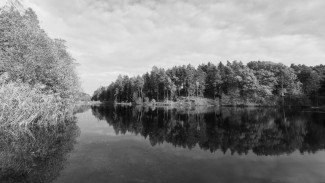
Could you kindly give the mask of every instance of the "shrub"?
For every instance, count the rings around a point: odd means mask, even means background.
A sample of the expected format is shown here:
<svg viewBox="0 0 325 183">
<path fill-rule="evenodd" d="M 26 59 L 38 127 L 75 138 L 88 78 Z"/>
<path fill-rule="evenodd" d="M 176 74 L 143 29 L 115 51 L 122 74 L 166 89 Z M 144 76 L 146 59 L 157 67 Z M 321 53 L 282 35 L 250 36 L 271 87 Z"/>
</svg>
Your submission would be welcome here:
<svg viewBox="0 0 325 183">
<path fill-rule="evenodd" d="M 145 97 L 144 100 L 145 103 L 149 103 L 150 101 L 148 97 Z"/>
<path fill-rule="evenodd" d="M 138 97 L 135 101 L 136 104 L 138 105 L 142 105 L 143 103 L 143 99 L 140 97 Z"/>
</svg>

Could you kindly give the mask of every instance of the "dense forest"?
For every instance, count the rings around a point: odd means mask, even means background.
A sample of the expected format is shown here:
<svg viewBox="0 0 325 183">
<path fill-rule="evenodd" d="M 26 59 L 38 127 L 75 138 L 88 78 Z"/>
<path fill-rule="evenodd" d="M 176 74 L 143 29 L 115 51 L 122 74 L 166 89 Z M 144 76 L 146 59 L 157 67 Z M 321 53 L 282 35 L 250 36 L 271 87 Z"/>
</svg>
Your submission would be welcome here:
<svg viewBox="0 0 325 183">
<path fill-rule="evenodd" d="M 92 100 L 99 101 L 136 102 L 149 101 L 153 99 L 157 101 L 176 100 L 181 97 L 202 97 L 214 99 L 220 99 L 221 104 L 236 104 L 256 104 L 263 105 L 272 104 L 276 105 L 279 101 L 287 101 L 294 105 L 320 105 L 320 103 L 325 103 L 325 65 L 312 66 L 298 65 L 293 64 L 289 67 L 283 64 L 266 61 L 252 61 L 246 64 L 246 65 L 239 61 L 228 62 L 227 64 L 219 63 L 217 65 L 213 63 L 201 64 L 196 68 L 191 65 L 176 66 L 166 70 L 162 68 L 153 67 L 151 71 L 146 73 L 141 76 L 132 77 L 119 75 L 115 82 L 106 87 L 101 87 L 96 90 L 92 96 Z"/>
</svg>

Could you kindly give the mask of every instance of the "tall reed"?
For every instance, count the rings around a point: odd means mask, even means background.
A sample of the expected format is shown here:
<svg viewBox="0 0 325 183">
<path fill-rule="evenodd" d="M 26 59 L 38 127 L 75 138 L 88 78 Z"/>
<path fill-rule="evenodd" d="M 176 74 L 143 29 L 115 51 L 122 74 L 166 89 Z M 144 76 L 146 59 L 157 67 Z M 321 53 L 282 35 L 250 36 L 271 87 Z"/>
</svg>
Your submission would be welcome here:
<svg viewBox="0 0 325 183">
<path fill-rule="evenodd" d="M 47 126 L 51 125 L 55 125 L 60 122 L 72 117 L 72 107 L 73 101 L 67 99 L 63 99 L 57 94 L 52 93 L 44 91 L 41 86 L 35 86 L 31 87 L 30 85 L 22 83 L 16 83 L 11 82 L 7 83 L 2 83 L 0 86 L 0 129 L 7 128 L 13 129 L 15 128 L 22 129 L 27 128 L 31 125 Z"/>
</svg>

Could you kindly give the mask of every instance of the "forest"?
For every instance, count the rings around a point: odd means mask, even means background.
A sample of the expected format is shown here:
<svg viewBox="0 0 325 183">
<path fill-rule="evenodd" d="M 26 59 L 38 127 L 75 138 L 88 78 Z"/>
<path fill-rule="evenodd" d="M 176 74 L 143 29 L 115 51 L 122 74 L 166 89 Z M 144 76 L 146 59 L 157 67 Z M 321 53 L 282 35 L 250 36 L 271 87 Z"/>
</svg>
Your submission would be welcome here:
<svg viewBox="0 0 325 183">
<path fill-rule="evenodd" d="M 156 101 L 175 101 L 182 97 L 195 97 L 208 98 L 220 101 L 221 105 L 278 105 L 280 101 L 292 105 L 325 105 L 325 65 L 310 66 L 293 64 L 289 67 L 281 63 L 276 63 L 268 61 L 254 61 L 244 64 L 240 61 L 235 61 L 231 62 L 227 61 L 226 65 L 221 62 L 215 64 L 210 62 L 206 64 L 201 64 L 196 68 L 191 65 L 175 66 L 166 70 L 163 68 L 153 67 L 151 71 L 139 76 L 132 77 L 119 75 L 116 81 L 105 87 L 101 87 L 96 90 L 92 96 L 92 100 L 99 101 L 134 102 L 138 103 L 151 101 L 153 99 Z"/>
</svg>

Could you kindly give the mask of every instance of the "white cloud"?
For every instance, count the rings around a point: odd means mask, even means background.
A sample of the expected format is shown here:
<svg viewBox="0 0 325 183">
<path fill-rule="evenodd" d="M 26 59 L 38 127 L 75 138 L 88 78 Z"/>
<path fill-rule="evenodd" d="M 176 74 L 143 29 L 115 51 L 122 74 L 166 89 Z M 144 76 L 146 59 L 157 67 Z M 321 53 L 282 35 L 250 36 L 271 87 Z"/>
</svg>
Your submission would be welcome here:
<svg viewBox="0 0 325 183">
<path fill-rule="evenodd" d="M 204 1 L 196 0 L 183 1 L 169 0 L 126 0 L 71 0 L 67 1 L 61 0 L 24 0 L 24 2 L 33 8 L 38 15 L 42 26 L 48 33 L 52 37 L 65 39 L 72 54 L 80 64 L 78 70 L 83 81 L 83 86 L 86 92 L 91 93 L 101 85 L 107 85 L 117 77 L 118 73 L 132 75 L 141 74 L 149 70 L 154 65 L 166 68 L 170 66 L 190 63 L 194 65 L 209 61 L 216 62 L 230 60 L 241 60 L 245 62 L 253 60 L 269 60 L 277 62 L 313 65 L 325 63 L 324 41 L 325 19 L 325 0 L 313 0 L 309 1 L 301 0 L 276 0 L 272 1 L 264 0 L 208 0 Z"/>
</svg>

